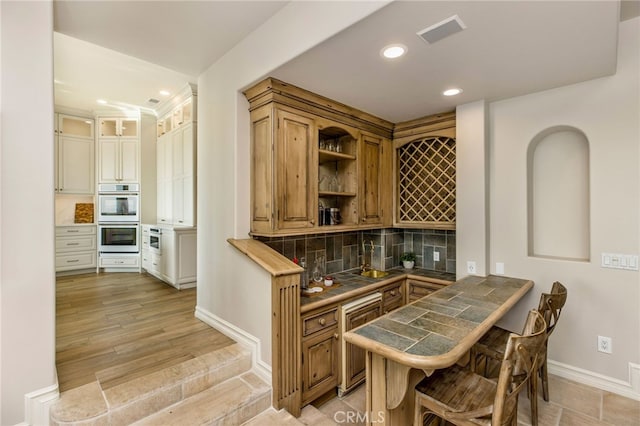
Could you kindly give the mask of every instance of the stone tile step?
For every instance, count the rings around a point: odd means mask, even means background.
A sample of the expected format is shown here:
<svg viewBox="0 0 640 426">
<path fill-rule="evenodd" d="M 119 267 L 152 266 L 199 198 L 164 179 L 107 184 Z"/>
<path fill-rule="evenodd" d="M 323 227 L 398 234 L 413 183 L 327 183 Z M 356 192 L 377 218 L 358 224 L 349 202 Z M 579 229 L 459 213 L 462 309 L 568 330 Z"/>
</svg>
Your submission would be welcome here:
<svg viewBox="0 0 640 426">
<path fill-rule="evenodd" d="M 285 410 L 276 411 L 275 409 L 269 408 L 252 419 L 242 424 L 242 426 L 305 426 L 303 422 L 298 421 L 295 417 Z"/>
<path fill-rule="evenodd" d="M 239 375 L 245 374 L 251 367 L 251 353 L 236 343 L 184 362 L 120 384 L 103 390 L 100 380 L 62 393 L 60 398 L 50 409 L 50 425 L 69 425 L 81 422 L 85 425 L 102 424 L 127 424 L 141 419 Z M 97 373 L 98 379 L 102 375 Z"/>
<path fill-rule="evenodd" d="M 200 424 L 215 425 L 239 425 L 254 417 L 271 406 L 271 387 L 253 373 L 246 373 L 240 376 L 232 378 L 211 388 L 201 392 L 132 424 L 139 426 L 179 426 Z"/>
<path fill-rule="evenodd" d="M 339 424 L 333 420 L 325 414 L 318 409 L 312 405 L 307 405 L 301 410 L 301 415 L 298 419 L 303 425 L 308 426 L 334 426 Z"/>
</svg>

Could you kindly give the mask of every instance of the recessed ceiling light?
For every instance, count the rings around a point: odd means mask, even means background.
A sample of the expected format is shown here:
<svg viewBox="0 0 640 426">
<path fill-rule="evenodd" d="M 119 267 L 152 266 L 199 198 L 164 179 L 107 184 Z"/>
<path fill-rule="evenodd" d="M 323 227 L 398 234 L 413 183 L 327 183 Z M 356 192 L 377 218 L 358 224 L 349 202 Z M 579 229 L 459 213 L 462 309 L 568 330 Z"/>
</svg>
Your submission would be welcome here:
<svg viewBox="0 0 640 426">
<path fill-rule="evenodd" d="M 170 94 L 170 92 L 166 90 L 162 90 L 158 93 L 160 93 L 160 95 L 165 96 L 169 96 Z"/>
<path fill-rule="evenodd" d="M 107 104 L 107 101 L 103 99 L 97 99 L 97 101 L 96 102 L 100 104 Z"/>
<path fill-rule="evenodd" d="M 451 89 L 445 90 L 443 93 L 444 96 L 454 96 L 459 94 L 463 92 L 463 90 L 458 88 L 453 88 Z"/>
<path fill-rule="evenodd" d="M 390 59 L 394 59 L 404 55 L 408 50 L 406 46 L 401 44 L 393 44 L 384 47 L 379 54 L 385 58 Z"/>
</svg>

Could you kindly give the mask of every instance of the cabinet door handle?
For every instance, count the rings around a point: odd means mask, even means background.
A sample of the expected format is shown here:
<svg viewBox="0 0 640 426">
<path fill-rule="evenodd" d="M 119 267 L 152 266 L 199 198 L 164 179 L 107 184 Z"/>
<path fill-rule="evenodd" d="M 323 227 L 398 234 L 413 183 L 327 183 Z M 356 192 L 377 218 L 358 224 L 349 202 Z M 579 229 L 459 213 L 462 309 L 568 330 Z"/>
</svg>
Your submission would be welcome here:
<svg viewBox="0 0 640 426">
<path fill-rule="evenodd" d="M 367 222 L 365 221 L 367 220 L 365 216 L 363 219 L 362 217 L 362 221 L 365 222 Z"/>
<path fill-rule="evenodd" d="M 315 224 L 315 220 L 311 219 L 313 220 L 310 220 L 310 224 L 313 225 Z"/>
<path fill-rule="evenodd" d="M 334 339 L 338 340 L 339 336 L 338 333 L 334 333 Z"/>
<path fill-rule="evenodd" d="M 323 326 L 327 323 L 326 322 L 325 318 L 320 318 L 318 321 L 321 326 Z"/>
</svg>

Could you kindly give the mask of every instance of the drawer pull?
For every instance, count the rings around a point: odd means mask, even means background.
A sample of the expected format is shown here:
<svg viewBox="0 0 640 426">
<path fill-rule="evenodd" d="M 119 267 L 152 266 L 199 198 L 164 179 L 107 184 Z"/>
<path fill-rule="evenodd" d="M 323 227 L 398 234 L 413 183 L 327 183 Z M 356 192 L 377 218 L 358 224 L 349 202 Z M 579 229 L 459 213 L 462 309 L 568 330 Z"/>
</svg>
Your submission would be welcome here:
<svg viewBox="0 0 640 426">
<path fill-rule="evenodd" d="M 76 246 L 80 244 L 76 242 L 75 242 L 71 243 L 67 243 L 67 246 Z"/>
<path fill-rule="evenodd" d="M 76 229 L 70 229 L 72 230 L 68 230 L 65 232 L 70 233 L 77 233 L 80 231 Z"/>
<path fill-rule="evenodd" d="M 390 293 L 391 296 L 395 296 L 396 295 L 396 291 L 394 290 L 393 289 Z"/>
<path fill-rule="evenodd" d="M 74 259 L 72 260 L 68 260 L 65 262 L 70 263 L 74 263 L 79 262 L 79 259 Z"/>
<path fill-rule="evenodd" d="M 318 321 L 321 326 L 323 326 L 327 323 L 326 322 L 325 318 L 320 318 Z"/>
</svg>

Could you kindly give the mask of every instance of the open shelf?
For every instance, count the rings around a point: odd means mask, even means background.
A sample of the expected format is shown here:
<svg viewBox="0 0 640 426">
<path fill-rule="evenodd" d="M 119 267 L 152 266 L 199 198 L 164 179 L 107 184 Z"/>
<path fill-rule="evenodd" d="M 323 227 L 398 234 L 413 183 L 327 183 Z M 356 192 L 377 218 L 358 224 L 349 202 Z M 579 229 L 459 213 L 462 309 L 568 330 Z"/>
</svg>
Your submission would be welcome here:
<svg viewBox="0 0 640 426">
<path fill-rule="evenodd" d="M 325 150 L 323 149 L 318 149 L 319 157 L 319 164 L 323 164 L 329 162 L 345 160 L 355 160 L 356 156 L 354 155 Z"/>
</svg>

